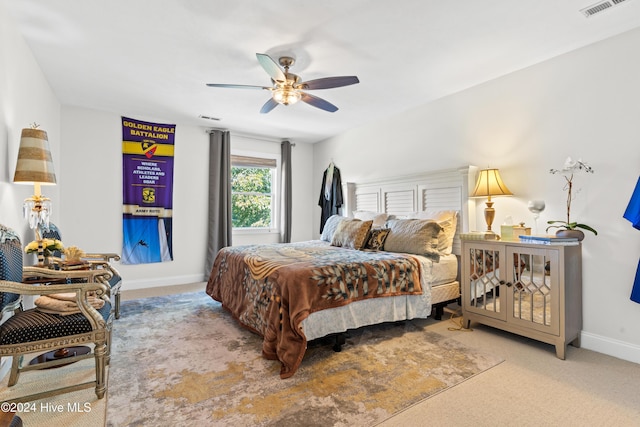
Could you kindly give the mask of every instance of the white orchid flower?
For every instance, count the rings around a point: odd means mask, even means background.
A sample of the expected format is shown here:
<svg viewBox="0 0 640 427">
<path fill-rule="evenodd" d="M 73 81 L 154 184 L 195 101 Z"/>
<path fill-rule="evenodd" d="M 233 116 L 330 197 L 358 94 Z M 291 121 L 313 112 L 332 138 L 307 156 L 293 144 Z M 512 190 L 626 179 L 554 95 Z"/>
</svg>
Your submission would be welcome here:
<svg viewBox="0 0 640 427">
<path fill-rule="evenodd" d="M 567 158 L 564 164 L 563 171 L 571 171 L 575 170 L 575 169 L 578 164 L 578 162 L 577 161 L 573 161 L 571 157 L 567 157 Z"/>
<path fill-rule="evenodd" d="M 567 157 L 562 168 L 563 169 L 551 169 L 550 173 L 554 174 L 558 173 L 562 173 L 569 174 L 573 175 L 573 173 L 583 170 L 588 173 L 594 173 L 593 169 L 587 164 L 580 159 L 574 161 L 571 157 Z"/>
<path fill-rule="evenodd" d="M 588 225 L 576 222 L 570 219 L 572 196 L 574 173 L 582 171 L 589 173 L 594 173 L 594 170 L 587 164 L 580 159 L 575 161 L 569 156 L 565 161 L 562 169 L 550 169 L 550 174 L 562 174 L 566 182 L 564 188 L 567 192 L 566 213 L 566 220 L 561 221 L 557 220 L 547 221 L 548 224 L 547 231 L 552 228 L 558 228 L 568 230 L 574 230 L 578 228 L 590 231 L 597 235 L 597 231 Z"/>
</svg>

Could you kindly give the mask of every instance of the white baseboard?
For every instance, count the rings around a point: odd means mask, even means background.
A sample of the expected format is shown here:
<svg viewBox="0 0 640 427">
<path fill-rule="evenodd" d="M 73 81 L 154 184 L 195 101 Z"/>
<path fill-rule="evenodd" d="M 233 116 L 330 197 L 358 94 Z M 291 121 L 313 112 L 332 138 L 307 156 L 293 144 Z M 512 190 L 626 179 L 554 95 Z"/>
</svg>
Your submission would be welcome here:
<svg viewBox="0 0 640 427">
<path fill-rule="evenodd" d="M 640 364 L 640 346 L 583 331 L 581 334 L 581 347 L 587 349 L 612 356 L 621 359 Z"/>
<path fill-rule="evenodd" d="M 200 275 L 181 276 L 177 276 L 161 278 L 134 280 L 123 279 L 122 290 L 137 290 L 157 287 L 179 285 L 207 281 L 208 277 L 205 278 L 204 274 Z"/>
</svg>

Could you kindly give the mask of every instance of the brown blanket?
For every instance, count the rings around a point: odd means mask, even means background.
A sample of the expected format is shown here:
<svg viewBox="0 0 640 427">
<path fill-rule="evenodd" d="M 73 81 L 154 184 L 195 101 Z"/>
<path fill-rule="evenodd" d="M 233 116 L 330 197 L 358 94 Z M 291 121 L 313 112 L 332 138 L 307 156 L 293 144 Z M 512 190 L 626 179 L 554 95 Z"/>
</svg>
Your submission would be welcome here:
<svg viewBox="0 0 640 427">
<path fill-rule="evenodd" d="M 288 244 L 256 245 L 223 248 L 217 255 L 207 286 L 207 292 L 211 297 L 220 302 L 244 325 L 264 337 L 262 354 L 265 358 L 282 361 L 281 378 L 288 378 L 294 374 L 302 360 L 306 349 L 306 338 L 299 324 L 312 312 L 345 305 L 357 300 L 406 294 L 421 294 L 420 277 L 420 263 L 411 255 L 383 252 L 366 252 L 329 246 L 324 242 L 314 242 Z"/>
</svg>

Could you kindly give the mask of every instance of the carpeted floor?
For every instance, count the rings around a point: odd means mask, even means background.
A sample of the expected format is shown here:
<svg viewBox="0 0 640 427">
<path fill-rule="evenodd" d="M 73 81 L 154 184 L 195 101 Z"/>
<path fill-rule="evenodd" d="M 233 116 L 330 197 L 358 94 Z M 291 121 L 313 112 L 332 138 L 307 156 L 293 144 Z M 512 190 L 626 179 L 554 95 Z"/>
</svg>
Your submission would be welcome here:
<svg viewBox="0 0 640 427">
<path fill-rule="evenodd" d="M 328 343 L 312 342 L 298 371 L 291 379 L 283 380 L 279 378 L 280 363 L 261 358 L 261 338 L 239 326 L 220 305 L 202 292 L 129 301 L 122 304 L 122 317 L 115 324 L 110 372 L 107 426 L 150 425 L 374 425 L 428 397 L 438 393 L 500 363 L 501 359 L 469 350 L 457 341 L 425 329 L 424 325 L 433 319 L 370 327 L 351 332 L 343 351 L 335 354 Z"/>
<path fill-rule="evenodd" d="M 106 398 L 98 399 L 92 387 L 82 390 L 72 392 L 18 405 L 20 409 L 19 414 L 25 427 L 40 426 L 92 427 L 103 426 L 106 410 Z M 0 389 L 0 402 L 10 399 L 49 389 L 53 389 L 62 385 L 75 384 L 95 380 L 95 364 L 94 359 L 90 358 L 61 368 L 35 371 L 21 373 L 18 383 L 11 388 L 7 388 L 8 375 L 5 376 Z M 25 356 L 25 360 L 29 361 L 31 357 Z"/>
<path fill-rule="evenodd" d="M 459 317 L 440 321 L 426 320 L 426 330 L 459 342 L 469 348 L 505 359 L 503 363 L 413 405 L 377 425 L 388 427 L 401 427 L 429 425 L 434 427 L 467 426 L 603 426 L 638 426 L 640 418 L 640 394 L 636 391 L 640 380 L 640 371 L 637 364 L 581 348 L 568 347 L 566 360 L 557 360 L 553 346 L 480 325 L 474 324 L 472 330 L 464 332 L 459 329 Z M 90 402 L 92 411 L 82 413 L 52 413 L 34 412 L 21 414 L 26 427 L 72 426 L 104 426 L 106 399 L 97 400 L 92 390 L 85 390 L 59 397 L 61 404 Z M 157 295 L 167 295 L 204 289 L 204 282 L 176 287 L 159 288 L 152 291 Z M 201 422 L 173 422 L 172 414 L 167 411 L 162 413 L 165 420 L 152 425 L 141 419 L 131 424 L 142 426 L 209 425 Z M 145 390 L 146 384 L 137 385 L 133 378 L 124 378 L 124 386 L 138 389 L 138 393 L 152 396 L 153 390 Z M 158 349 L 156 357 L 165 361 L 175 350 L 168 342 L 165 348 Z M 129 402 L 109 403 L 109 413 L 129 410 Z M 127 299 L 135 299 L 149 296 L 149 290 L 124 292 Z M 39 372 L 24 373 L 16 387 L 22 387 Z M 57 382 L 60 377 L 51 371 L 40 378 L 44 382 Z M 197 406 L 186 402 L 176 411 L 191 411 Z M 454 304 L 446 310 L 447 317 L 460 309 Z M 169 330 L 173 323 L 156 325 L 156 329 Z M 125 326 L 117 326 L 127 318 L 123 318 L 115 322 L 117 332 Z M 139 301 L 133 303 L 134 311 L 144 307 Z M 0 392 L 6 392 L 6 377 L 0 386 Z M 84 374 L 92 374 L 92 367 L 88 363 Z M 143 404 L 131 405 L 145 413 Z M 110 387 L 116 384 L 111 374 Z M 190 357 L 180 353 L 181 359 Z M 134 352 L 137 345 L 129 347 Z"/>
</svg>

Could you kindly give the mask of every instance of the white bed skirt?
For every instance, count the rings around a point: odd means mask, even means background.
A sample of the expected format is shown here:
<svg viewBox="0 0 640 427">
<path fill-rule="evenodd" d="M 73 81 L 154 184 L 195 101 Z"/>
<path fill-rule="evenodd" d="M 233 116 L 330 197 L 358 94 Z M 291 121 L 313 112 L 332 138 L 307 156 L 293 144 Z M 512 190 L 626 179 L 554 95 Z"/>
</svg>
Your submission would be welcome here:
<svg viewBox="0 0 640 427">
<path fill-rule="evenodd" d="M 331 334 L 344 332 L 348 330 L 375 324 L 429 317 L 431 313 L 433 304 L 457 298 L 459 294 L 459 284 L 456 280 L 458 261 L 455 255 L 440 257 L 440 262 L 436 263 L 427 258 L 423 258 L 422 265 L 422 283 L 423 293 L 419 295 L 405 295 L 399 296 L 367 299 L 351 303 L 341 307 L 311 313 L 307 318 L 302 321 L 301 327 L 308 341 L 323 337 Z"/>
</svg>

